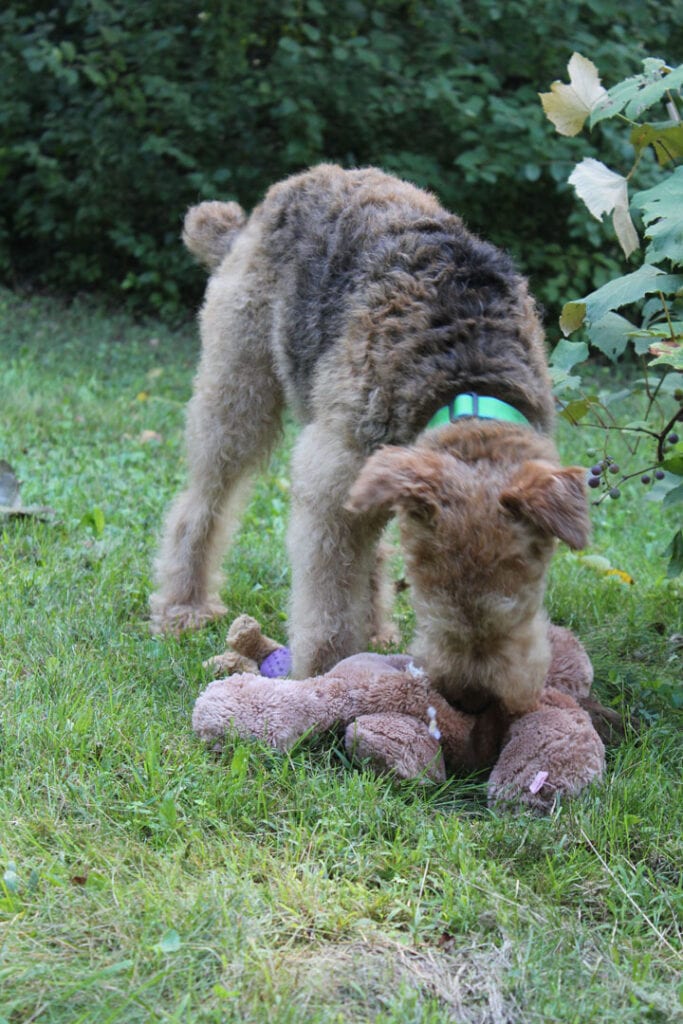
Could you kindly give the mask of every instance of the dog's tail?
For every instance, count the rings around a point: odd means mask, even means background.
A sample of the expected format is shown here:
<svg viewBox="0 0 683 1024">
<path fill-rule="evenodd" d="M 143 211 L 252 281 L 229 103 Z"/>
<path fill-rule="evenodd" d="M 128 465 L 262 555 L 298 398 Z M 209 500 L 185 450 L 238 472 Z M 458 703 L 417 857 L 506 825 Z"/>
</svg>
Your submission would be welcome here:
<svg viewBox="0 0 683 1024">
<path fill-rule="evenodd" d="M 217 268 L 230 250 L 237 236 L 241 231 L 246 221 L 246 214 L 237 202 L 206 201 L 190 208 L 185 217 L 182 236 L 186 248 L 211 272 Z"/>
</svg>

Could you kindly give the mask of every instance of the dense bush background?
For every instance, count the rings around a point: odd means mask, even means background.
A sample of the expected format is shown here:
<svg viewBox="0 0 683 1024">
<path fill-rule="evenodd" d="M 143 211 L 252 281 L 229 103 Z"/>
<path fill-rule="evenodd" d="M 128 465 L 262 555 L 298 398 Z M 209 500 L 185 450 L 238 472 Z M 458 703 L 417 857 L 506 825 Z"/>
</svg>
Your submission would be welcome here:
<svg viewBox="0 0 683 1024">
<path fill-rule="evenodd" d="M 590 225 L 565 183 L 577 151 L 546 123 L 536 94 L 563 73 L 574 48 L 596 62 L 607 86 L 639 70 L 643 56 L 660 56 L 673 63 L 683 59 L 683 3 L 646 0 L 595 0 L 589 4 L 530 0 L 373 0 L 373 5 L 356 0 L 261 0 L 150 0 L 138 6 L 124 0 L 65 0 L 53 4 L 16 0 L 0 11 L 3 69 L 0 78 L 0 274 L 11 286 L 30 282 L 70 292 L 86 289 L 119 293 L 123 289 L 141 306 L 171 315 L 197 300 L 203 279 L 177 242 L 184 207 L 202 198 L 236 198 L 249 208 L 273 180 L 323 159 L 349 165 L 376 164 L 435 190 L 448 206 L 462 213 L 471 227 L 512 250 L 548 307 L 591 289 L 622 264 L 616 250 L 605 249 L 599 224 Z M 615 134 L 610 155 L 601 140 L 601 154 L 612 167 L 625 163 Z"/>
</svg>

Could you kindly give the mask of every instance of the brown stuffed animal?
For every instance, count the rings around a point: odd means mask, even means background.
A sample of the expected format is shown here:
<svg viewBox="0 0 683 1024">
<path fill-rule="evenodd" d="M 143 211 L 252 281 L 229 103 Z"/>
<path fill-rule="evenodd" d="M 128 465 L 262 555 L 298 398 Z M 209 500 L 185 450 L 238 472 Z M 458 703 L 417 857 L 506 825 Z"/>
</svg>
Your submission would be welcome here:
<svg viewBox="0 0 683 1024">
<path fill-rule="evenodd" d="M 241 737 L 260 739 L 280 750 L 287 750 L 306 734 L 344 728 L 346 747 L 351 756 L 404 779 L 445 780 L 447 774 L 492 768 L 488 784 L 488 804 L 516 805 L 547 813 L 560 795 L 575 795 L 604 771 L 604 745 L 581 701 L 590 706 L 597 721 L 615 716 L 588 699 L 593 673 L 586 650 L 569 630 L 550 625 L 552 661 L 544 689 L 535 710 L 522 715 L 508 715 L 496 701 L 474 714 L 453 707 L 431 687 L 426 675 L 405 655 L 358 654 L 344 660 L 324 675 L 302 680 L 273 679 L 257 673 L 259 664 L 280 646 L 262 635 L 256 620 L 241 615 L 227 635 L 233 650 L 204 664 L 239 673 L 212 682 L 197 699 L 192 718 L 194 731 L 205 741 L 218 741 L 232 729 Z"/>
</svg>

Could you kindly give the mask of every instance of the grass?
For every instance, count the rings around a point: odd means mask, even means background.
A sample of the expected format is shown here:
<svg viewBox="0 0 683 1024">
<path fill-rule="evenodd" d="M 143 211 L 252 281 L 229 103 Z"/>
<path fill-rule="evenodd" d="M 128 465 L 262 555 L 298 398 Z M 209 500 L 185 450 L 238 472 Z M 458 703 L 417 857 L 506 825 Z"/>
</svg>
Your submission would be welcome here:
<svg viewBox="0 0 683 1024">
<path fill-rule="evenodd" d="M 149 573 L 162 513 L 183 476 L 182 421 L 197 351 L 194 327 L 171 332 L 80 301 L 72 305 L 0 291 L 2 331 L 0 453 L 23 479 L 23 503 L 53 506 L 54 518 L 1 519 L 0 778 L 0 1024 L 191 1022 L 498 1024 L 502 1022 L 665 1022 L 682 1020 L 681 957 L 681 726 L 676 687 L 681 675 L 681 581 L 667 580 L 662 554 L 674 524 L 635 484 L 621 500 L 596 509 L 592 550 L 635 578 L 631 587 L 566 552 L 558 553 L 548 598 L 553 618 L 575 628 L 594 658 L 600 699 L 639 716 L 645 727 L 609 753 L 606 781 L 546 819 L 489 812 L 482 779 L 454 779 L 436 790 L 394 783 L 351 767 L 333 737 L 301 745 L 287 757 L 236 739 L 217 757 L 196 741 L 189 725 L 194 698 L 207 681 L 200 662 L 222 648 L 225 624 L 179 639 L 151 637 L 146 622 Z M 229 563 L 225 596 L 233 611 L 256 614 L 270 634 L 283 638 L 288 576 L 283 549 L 287 502 L 285 445 L 259 484 Z M 586 435 L 569 433 L 562 439 L 567 459 L 586 463 Z M 412 618 L 404 601 L 397 611 L 407 639 Z"/>
</svg>

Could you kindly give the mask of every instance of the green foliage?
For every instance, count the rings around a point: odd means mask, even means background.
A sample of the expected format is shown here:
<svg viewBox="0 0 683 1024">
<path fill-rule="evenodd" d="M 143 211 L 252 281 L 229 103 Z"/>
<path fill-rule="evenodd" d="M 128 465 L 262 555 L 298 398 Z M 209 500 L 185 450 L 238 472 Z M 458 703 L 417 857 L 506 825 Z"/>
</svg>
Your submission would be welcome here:
<svg viewBox="0 0 683 1024">
<path fill-rule="evenodd" d="M 679 166 L 668 178 L 647 190 L 638 192 L 633 198 L 633 206 L 640 212 L 644 227 L 644 232 L 649 242 L 645 255 L 648 264 L 669 261 L 673 268 L 683 265 L 683 166 Z M 669 294 L 683 287 L 683 276 L 672 280 L 667 289 Z M 683 130 L 683 124 L 672 125 L 672 130 Z M 651 144 L 661 143 L 661 133 Z M 683 157 L 683 152 L 676 151 L 676 158 Z"/>
<path fill-rule="evenodd" d="M 8 282 L 36 281 L 71 292 L 89 288 L 127 294 L 131 301 L 170 313 L 198 299 L 202 279 L 177 240 L 186 205 L 204 198 L 234 198 L 251 207 L 271 182 L 322 159 L 349 165 L 377 164 L 435 190 L 447 205 L 463 214 L 471 227 L 513 250 L 531 276 L 540 299 L 554 307 L 572 285 L 587 292 L 617 266 L 600 233 L 571 213 L 571 198 L 565 184 L 567 156 L 562 143 L 548 139 L 535 92 L 576 46 L 591 51 L 615 79 L 630 73 L 639 55 L 683 53 L 683 23 L 674 5 L 597 0 L 589 6 L 484 0 L 469 6 L 454 0 L 395 0 L 322 2 L 318 0 L 207 0 L 155 0 L 135 6 L 120 0 L 64 0 L 48 5 L 11 0 L 0 11 L 4 71 L 0 79 L 0 271 Z M 608 135 L 609 152 L 619 152 L 620 140 Z"/>
<path fill-rule="evenodd" d="M 683 66 L 671 69 L 661 60 L 647 59 L 642 74 L 633 76 L 606 91 L 601 85 L 596 66 L 576 53 L 568 65 L 570 85 L 555 82 L 541 100 L 547 115 L 562 135 L 576 135 L 586 123 L 591 127 L 613 117 L 628 126 L 634 164 L 624 177 L 593 158 L 583 159 L 569 179 L 595 218 L 612 213 L 615 231 L 626 258 L 641 246 L 628 206 L 639 213 L 647 245 L 639 269 L 620 275 L 583 298 L 565 303 L 559 325 L 566 336 L 584 326 L 590 345 L 612 361 L 630 351 L 643 362 L 642 375 L 630 381 L 625 394 L 642 396 L 641 416 L 622 419 L 614 412 L 614 395 L 592 393 L 575 368 L 589 357 L 585 345 L 563 341 L 555 348 L 551 360 L 556 389 L 566 400 L 563 415 L 571 422 L 593 420 L 604 433 L 603 459 L 590 483 L 598 489 L 602 477 L 602 497 L 620 497 L 619 484 L 638 476 L 649 486 L 653 475 L 664 484 L 653 489 L 652 496 L 670 506 L 682 501 L 683 491 L 677 478 L 683 475 L 683 461 L 676 425 L 683 424 L 683 275 L 679 270 L 683 265 L 683 167 L 674 163 L 683 156 L 681 112 L 683 108 Z M 647 462 L 624 473 L 610 458 L 609 431 L 620 431 L 636 438 L 629 454 Z M 629 196 L 630 181 L 650 148 L 659 171 L 656 183 Z M 681 531 L 677 531 L 668 549 L 670 576 L 683 572 Z M 654 106 L 662 107 L 669 120 L 636 121 Z M 648 449 L 642 453 L 642 438 L 649 439 Z M 608 469 L 619 477 L 608 482 Z"/>
</svg>

